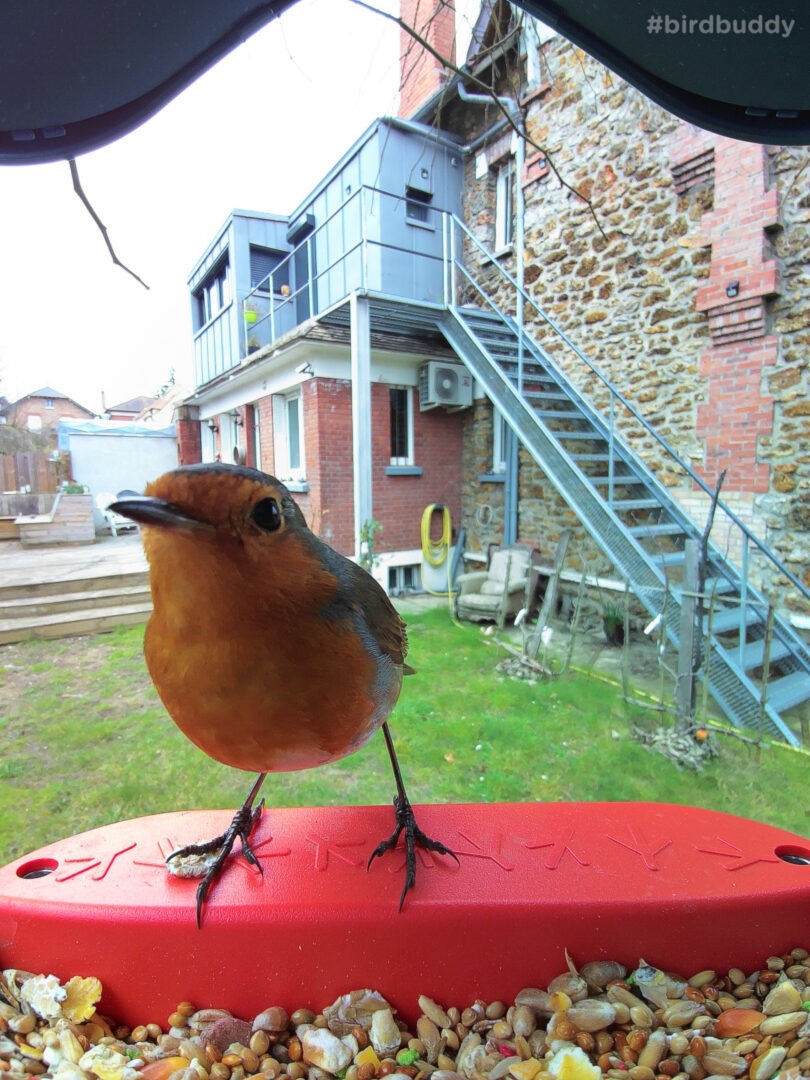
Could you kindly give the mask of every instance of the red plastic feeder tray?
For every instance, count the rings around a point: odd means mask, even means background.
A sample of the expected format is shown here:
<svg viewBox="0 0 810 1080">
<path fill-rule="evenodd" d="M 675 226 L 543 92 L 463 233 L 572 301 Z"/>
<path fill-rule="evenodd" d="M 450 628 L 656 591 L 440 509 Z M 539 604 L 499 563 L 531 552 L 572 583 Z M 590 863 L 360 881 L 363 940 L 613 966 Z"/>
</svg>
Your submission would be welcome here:
<svg viewBox="0 0 810 1080">
<path fill-rule="evenodd" d="M 606 957 L 635 967 L 639 959 L 688 976 L 703 968 L 754 970 L 769 955 L 810 943 L 810 840 L 731 815 L 687 807 L 649 803 L 541 803 L 418 806 L 420 827 L 456 850 L 460 861 L 420 852 L 416 887 L 397 914 L 404 873 L 401 848 L 366 866 L 370 851 L 392 829 L 391 807 L 267 810 L 253 838 L 263 877 L 239 858 L 232 858 L 207 903 L 201 930 L 195 923 L 195 882 L 168 876 L 162 860 L 172 847 L 221 833 L 232 817 L 227 811 L 173 813 L 114 824 L 55 843 L 0 869 L 0 965 L 60 976 L 96 975 L 104 985 L 101 1010 L 125 1023 L 164 1021 L 181 1000 L 228 1009 L 247 1019 L 270 1005 L 322 1008 L 346 991 L 367 987 L 381 991 L 407 1020 L 416 1017 L 419 994 L 463 1007 L 477 998 L 511 1000 L 522 987 L 543 985 L 565 969 L 565 949 L 577 964 Z"/>
</svg>

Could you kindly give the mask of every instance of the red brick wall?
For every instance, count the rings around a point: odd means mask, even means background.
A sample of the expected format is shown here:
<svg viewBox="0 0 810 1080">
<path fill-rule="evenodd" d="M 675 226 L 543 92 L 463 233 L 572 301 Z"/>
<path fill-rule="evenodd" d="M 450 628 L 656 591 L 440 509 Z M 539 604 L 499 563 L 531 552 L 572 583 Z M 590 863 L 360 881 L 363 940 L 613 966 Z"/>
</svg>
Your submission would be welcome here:
<svg viewBox="0 0 810 1080">
<path fill-rule="evenodd" d="M 774 426 L 774 398 L 763 392 L 764 372 L 776 363 L 779 342 L 776 336 L 767 334 L 767 301 L 780 293 L 779 271 L 766 235 L 779 225 L 778 192 L 770 186 L 767 148 L 709 134 L 682 122 L 671 142 L 670 153 L 676 181 L 683 180 L 690 166 L 713 159 L 714 206 L 701 216 L 699 243 L 711 248 L 710 276 L 697 291 L 696 308 L 707 315 L 711 346 L 700 358 L 699 373 L 706 378 L 707 400 L 697 406 L 696 434 L 705 440 L 704 477 L 714 485 L 722 470 L 728 470 L 724 490 L 759 494 L 768 490 L 770 468 L 759 460 L 759 438 L 770 436 Z"/>
<path fill-rule="evenodd" d="M 448 70 L 411 35 L 402 29 L 400 35 L 400 56 L 401 92 L 399 116 L 409 117 L 441 88 L 447 78 Z M 400 7 L 401 18 L 435 48 L 441 56 L 455 62 L 455 23 L 454 6 L 445 0 L 401 0 Z"/>
<path fill-rule="evenodd" d="M 426 506 L 436 502 L 449 506 L 454 527 L 459 526 L 461 510 L 461 449 L 462 413 L 449 414 L 439 409 L 420 414 L 414 389 L 414 463 L 423 470 L 419 476 L 388 476 L 386 470 L 390 463 L 389 401 L 388 384 L 372 384 L 373 514 L 383 526 L 374 543 L 380 553 L 420 547 L 421 516 Z M 351 385 L 347 379 L 312 378 L 302 385 L 304 404 L 304 442 L 308 491 L 293 494 L 313 531 L 342 553 L 351 556 L 355 549 L 354 526 Z M 262 458 L 260 468 L 274 474 L 271 396 L 256 403 L 259 418 Z"/>
<path fill-rule="evenodd" d="M 260 454 L 261 460 L 257 467 L 261 470 L 275 476 L 275 463 L 273 433 L 272 396 L 268 396 L 259 400 L 254 407 L 258 416 Z"/>
<path fill-rule="evenodd" d="M 461 513 L 461 475 L 462 413 L 450 413 L 437 409 L 422 413 L 418 408 L 417 392 L 413 389 L 414 465 L 423 469 L 420 476 L 390 476 L 385 473 L 390 461 L 389 385 L 375 383 L 372 387 L 373 501 L 375 519 L 384 525 L 375 542 L 377 551 L 384 552 L 421 547 L 420 525 L 424 508 L 433 503 L 440 503 L 449 507 L 454 529 L 459 526 Z"/>
<path fill-rule="evenodd" d="M 181 466 L 199 463 L 202 459 L 200 421 L 195 418 L 178 415 L 176 423 L 178 463 Z"/>
<path fill-rule="evenodd" d="M 312 529 L 332 546 L 346 555 L 354 555 L 351 389 L 350 381 L 342 379 L 313 378 L 304 384 L 304 434 L 307 476 L 310 488 L 308 520 Z"/>
<path fill-rule="evenodd" d="M 38 416 L 41 421 L 40 431 L 55 427 L 60 419 L 70 419 L 87 420 L 92 418 L 93 413 L 68 399 L 57 397 L 53 398 L 54 408 L 46 408 L 45 397 L 28 397 L 12 405 L 9 411 L 9 423 L 22 428 L 27 427 L 29 416 Z"/>
</svg>

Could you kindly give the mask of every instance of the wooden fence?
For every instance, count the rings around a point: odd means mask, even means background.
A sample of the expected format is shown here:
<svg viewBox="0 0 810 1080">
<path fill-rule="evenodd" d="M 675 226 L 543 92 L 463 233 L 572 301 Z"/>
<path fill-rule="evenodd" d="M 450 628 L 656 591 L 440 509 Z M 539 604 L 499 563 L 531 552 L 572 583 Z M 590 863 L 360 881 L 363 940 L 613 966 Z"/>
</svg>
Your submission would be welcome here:
<svg viewBox="0 0 810 1080">
<path fill-rule="evenodd" d="M 57 493 L 61 473 L 66 476 L 64 460 L 58 461 L 52 460 L 49 454 L 42 452 L 23 451 L 0 456 L 0 492 L 18 492 L 27 490 L 35 494 Z"/>
</svg>

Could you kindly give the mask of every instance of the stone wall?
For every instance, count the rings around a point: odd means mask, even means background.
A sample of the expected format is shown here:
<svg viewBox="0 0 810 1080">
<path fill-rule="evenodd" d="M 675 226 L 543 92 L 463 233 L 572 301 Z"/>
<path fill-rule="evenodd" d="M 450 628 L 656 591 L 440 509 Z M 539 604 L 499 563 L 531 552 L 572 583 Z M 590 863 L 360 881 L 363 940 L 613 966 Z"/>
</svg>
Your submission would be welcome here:
<svg viewBox="0 0 810 1080">
<path fill-rule="evenodd" d="M 733 510 L 776 550 L 792 572 L 810 584 L 808 522 L 810 518 L 810 438 L 806 356 L 810 330 L 807 224 L 810 219 L 810 173 L 806 149 L 764 148 L 711 135 L 680 122 L 566 40 L 555 36 L 542 47 L 543 83 L 523 101 L 530 140 L 522 183 L 526 201 L 525 279 L 528 292 L 677 454 L 713 487 L 721 468 L 727 470 L 724 491 Z M 521 454 L 519 534 L 547 549 L 572 514 L 534 463 Z M 494 235 L 495 167 L 511 147 L 511 134 L 503 131 L 466 164 L 465 219 L 477 238 L 491 249 Z M 617 425 L 639 455 L 699 521 L 709 501 L 649 432 L 615 401 Z M 483 403 L 464 428 L 474 445 L 464 449 L 464 524 L 471 536 L 498 539 L 478 525 L 479 507 L 501 502 L 475 471 L 492 427 Z M 523 313 L 530 331 L 587 397 L 606 413 L 611 391 L 575 353 L 563 347 L 529 305 Z M 506 312 L 516 312 L 515 295 L 494 264 L 468 245 L 468 267 Z M 610 571 L 580 529 L 570 550 L 603 572 Z M 717 542 L 740 548 L 740 533 L 718 521 Z M 786 582 L 768 573 L 764 583 L 778 593 Z M 514 253 L 504 253 L 497 261 L 514 274 Z M 478 109 L 479 132 L 495 118 Z M 469 109 L 463 131 L 469 137 Z"/>
</svg>

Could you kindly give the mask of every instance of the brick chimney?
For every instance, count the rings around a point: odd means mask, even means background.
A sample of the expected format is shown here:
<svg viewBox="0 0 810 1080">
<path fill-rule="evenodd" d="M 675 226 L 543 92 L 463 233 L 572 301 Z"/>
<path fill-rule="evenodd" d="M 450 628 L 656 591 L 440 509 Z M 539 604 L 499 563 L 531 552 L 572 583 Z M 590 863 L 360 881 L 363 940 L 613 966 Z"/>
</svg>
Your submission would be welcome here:
<svg viewBox="0 0 810 1080">
<path fill-rule="evenodd" d="M 445 84 L 450 72 L 413 37 L 404 30 L 400 30 L 400 97 L 399 116 L 406 118 L 411 116 Z M 400 0 L 400 15 L 402 20 L 410 26 L 442 56 L 455 63 L 455 19 L 454 6 L 451 0 Z"/>
</svg>

